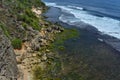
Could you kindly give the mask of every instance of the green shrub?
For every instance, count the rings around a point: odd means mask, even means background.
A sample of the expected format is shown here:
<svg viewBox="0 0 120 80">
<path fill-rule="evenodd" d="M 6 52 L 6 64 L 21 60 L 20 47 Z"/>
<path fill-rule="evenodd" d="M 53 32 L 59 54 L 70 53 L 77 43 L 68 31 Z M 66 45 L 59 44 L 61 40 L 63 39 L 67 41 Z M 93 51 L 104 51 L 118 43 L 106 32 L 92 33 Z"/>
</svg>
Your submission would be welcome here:
<svg viewBox="0 0 120 80">
<path fill-rule="evenodd" d="M 23 22 L 22 25 L 25 29 L 27 26 L 27 24 Z"/>
<path fill-rule="evenodd" d="M 14 48 L 15 49 L 21 49 L 22 47 L 22 40 L 17 38 L 16 38 L 12 40 L 12 45 Z"/>
<path fill-rule="evenodd" d="M 26 9 L 25 10 L 25 14 L 28 16 L 32 18 L 37 18 L 35 14 L 31 11 L 32 10 L 28 8 Z"/>
<path fill-rule="evenodd" d="M 26 24 L 31 26 L 32 28 L 36 30 L 40 30 L 39 20 L 35 15 L 30 9 L 26 9 L 25 13 L 18 15 L 18 17 L 17 17 L 19 21 L 23 21 L 25 23 L 22 25 L 25 26 L 27 25 L 24 25 L 26 22 Z"/>
</svg>

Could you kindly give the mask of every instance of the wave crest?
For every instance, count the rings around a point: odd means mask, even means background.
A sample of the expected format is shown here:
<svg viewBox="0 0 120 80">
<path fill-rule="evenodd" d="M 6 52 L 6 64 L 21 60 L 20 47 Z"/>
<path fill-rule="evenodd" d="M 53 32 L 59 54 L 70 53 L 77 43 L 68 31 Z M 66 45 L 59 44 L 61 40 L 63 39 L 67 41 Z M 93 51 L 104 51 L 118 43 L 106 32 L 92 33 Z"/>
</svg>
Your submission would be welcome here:
<svg viewBox="0 0 120 80">
<path fill-rule="evenodd" d="M 71 18 L 70 16 L 66 18 L 66 16 L 64 15 L 62 15 L 58 18 L 65 23 L 72 24 L 73 26 L 74 22 L 81 22 L 81 21 L 85 23 L 89 24 L 93 26 L 99 30 L 101 32 L 108 35 L 113 36 L 120 39 L 120 21 L 109 17 L 103 17 L 105 16 L 101 17 L 90 14 L 86 11 L 84 11 L 82 7 L 70 6 L 71 5 L 65 6 L 58 5 L 54 3 L 47 3 L 48 6 L 58 7 L 59 8 L 63 11 L 65 12 L 69 12 L 69 13 L 74 15 L 75 17 L 74 19 L 73 17 Z"/>
</svg>

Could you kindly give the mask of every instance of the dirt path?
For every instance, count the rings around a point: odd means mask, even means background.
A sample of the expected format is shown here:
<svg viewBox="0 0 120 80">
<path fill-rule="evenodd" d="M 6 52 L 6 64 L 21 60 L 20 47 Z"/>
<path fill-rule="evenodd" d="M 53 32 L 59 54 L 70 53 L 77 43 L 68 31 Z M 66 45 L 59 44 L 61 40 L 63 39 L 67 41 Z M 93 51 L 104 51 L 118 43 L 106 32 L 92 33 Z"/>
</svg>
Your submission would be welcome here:
<svg viewBox="0 0 120 80">
<path fill-rule="evenodd" d="M 20 72 L 19 76 L 20 75 L 21 76 L 17 79 L 20 80 L 30 80 L 30 74 L 23 64 L 22 63 L 17 65 Z M 22 44 L 22 49 L 20 50 L 14 50 L 17 56 L 16 58 L 18 63 L 23 55 L 24 58 L 27 53 L 27 51 L 25 45 L 26 44 Z"/>
</svg>

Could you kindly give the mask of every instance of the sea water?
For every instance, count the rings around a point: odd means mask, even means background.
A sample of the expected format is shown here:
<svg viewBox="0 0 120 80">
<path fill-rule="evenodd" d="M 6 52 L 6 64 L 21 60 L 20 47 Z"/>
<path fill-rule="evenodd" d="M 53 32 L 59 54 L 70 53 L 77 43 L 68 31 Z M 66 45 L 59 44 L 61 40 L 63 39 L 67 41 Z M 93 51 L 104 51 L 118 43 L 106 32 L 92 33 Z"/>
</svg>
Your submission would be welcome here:
<svg viewBox="0 0 120 80">
<path fill-rule="evenodd" d="M 59 16 L 59 20 L 65 23 L 72 25 L 77 25 L 77 23 L 83 22 L 87 24 L 91 25 L 98 29 L 101 33 L 106 35 L 106 34 L 114 37 L 120 39 L 120 0 L 43 0 L 46 4 L 47 6 L 51 6 L 59 8 L 63 11 L 61 12 L 68 13 L 74 15 L 74 17 L 69 15 L 61 14 L 61 16 Z"/>
</svg>

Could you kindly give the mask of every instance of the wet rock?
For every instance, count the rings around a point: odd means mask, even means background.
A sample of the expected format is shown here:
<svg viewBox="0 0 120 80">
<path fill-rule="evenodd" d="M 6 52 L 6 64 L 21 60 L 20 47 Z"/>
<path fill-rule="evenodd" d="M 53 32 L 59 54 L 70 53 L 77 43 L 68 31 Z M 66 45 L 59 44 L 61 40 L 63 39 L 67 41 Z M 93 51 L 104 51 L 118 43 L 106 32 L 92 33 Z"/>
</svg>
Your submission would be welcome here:
<svg viewBox="0 0 120 80">
<path fill-rule="evenodd" d="M 104 43 L 106 43 L 113 47 L 115 49 L 120 52 L 120 40 L 115 38 L 111 38 L 103 40 L 106 42 Z"/>
</svg>

